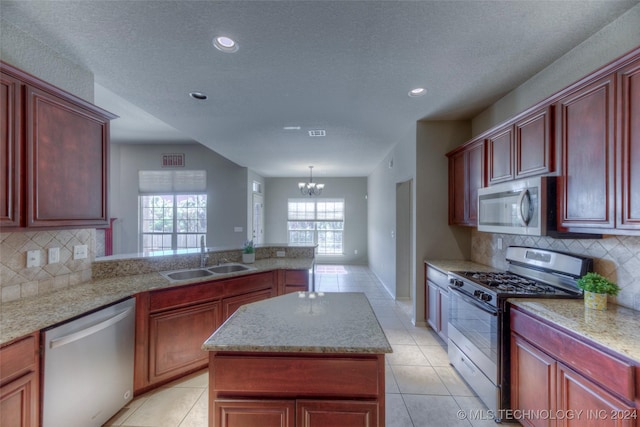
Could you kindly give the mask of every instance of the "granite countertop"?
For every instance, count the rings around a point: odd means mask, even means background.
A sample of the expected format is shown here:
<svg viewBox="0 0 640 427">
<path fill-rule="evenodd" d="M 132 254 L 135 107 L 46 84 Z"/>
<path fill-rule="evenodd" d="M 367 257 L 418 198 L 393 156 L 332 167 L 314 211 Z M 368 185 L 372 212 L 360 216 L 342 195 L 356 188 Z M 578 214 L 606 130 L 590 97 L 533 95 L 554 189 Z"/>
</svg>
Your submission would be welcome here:
<svg viewBox="0 0 640 427">
<path fill-rule="evenodd" d="M 298 292 L 242 306 L 202 345 L 203 350 L 212 351 L 277 352 L 331 353 L 365 353 L 370 354 L 391 353 L 392 349 L 364 293 L 330 293 Z"/>
<path fill-rule="evenodd" d="M 7 343 L 15 339 L 49 327 L 74 318 L 88 312 L 111 304 L 144 291 L 181 286 L 194 283 L 214 280 L 278 269 L 310 269 L 315 261 L 311 258 L 270 258 L 258 260 L 252 265 L 255 269 L 246 271 L 181 281 L 180 282 L 170 281 L 159 273 L 142 274 L 95 280 L 86 283 L 43 295 L 2 304 L 0 308 L 0 345 Z"/>
<path fill-rule="evenodd" d="M 608 309 L 604 311 L 585 309 L 583 300 L 555 299 L 525 299 L 511 298 L 508 302 L 541 318 L 547 320 L 584 338 L 640 363 L 640 312 L 613 304 L 608 304 Z"/>
<path fill-rule="evenodd" d="M 441 271 L 445 274 L 450 271 L 481 271 L 486 272 L 499 270 L 497 268 L 482 264 L 479 264 L 472 261 L 460 260 L 425 260 L 425 263 Z"/>
</svg>

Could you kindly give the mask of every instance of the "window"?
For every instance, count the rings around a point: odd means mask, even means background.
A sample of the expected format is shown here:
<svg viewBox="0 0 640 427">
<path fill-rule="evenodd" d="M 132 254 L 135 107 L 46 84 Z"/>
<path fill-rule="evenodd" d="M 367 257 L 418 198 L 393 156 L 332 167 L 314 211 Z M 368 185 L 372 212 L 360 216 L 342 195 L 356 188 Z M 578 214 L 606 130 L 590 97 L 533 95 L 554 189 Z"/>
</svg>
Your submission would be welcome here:
<svg viewBox="0 0 640 427">
<path fill-rule="evenodd" d="M 288 239 L 290 244 L 318 244 L 317 254 L 322 255 L 343 255 L 344 214 L 344 199 L 289 199 L 288 204 Z"/>
<path fill-rule="evenodd" d="M 205 191 L 206 187 L 206 171 L 139 171 L 139 190 L 140 222 L 139 229 L 141 250 L 145 252 L 182 249 L 199 247 L 201 237 L 206 236 L 207 226 L 207 196 Z"/>
</svg>

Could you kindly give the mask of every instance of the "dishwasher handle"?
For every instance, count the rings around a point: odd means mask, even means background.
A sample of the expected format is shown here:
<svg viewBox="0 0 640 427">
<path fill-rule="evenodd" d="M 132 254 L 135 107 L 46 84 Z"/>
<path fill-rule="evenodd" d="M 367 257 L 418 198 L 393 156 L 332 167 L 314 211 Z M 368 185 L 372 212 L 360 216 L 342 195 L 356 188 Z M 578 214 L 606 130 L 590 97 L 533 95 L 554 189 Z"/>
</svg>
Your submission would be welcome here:
<svg viewBox="0 0 640 427">
<path fill-rule="evenodd" d="M 132 312 L 133 308 L 128 308 L 101 322 L 81 330 L 56 339 L 52 339 L 49 344 L 50 349 L 55 349 L 79 340 L 96 333 L 117 323 L 128 316 Z"/>
</svg>

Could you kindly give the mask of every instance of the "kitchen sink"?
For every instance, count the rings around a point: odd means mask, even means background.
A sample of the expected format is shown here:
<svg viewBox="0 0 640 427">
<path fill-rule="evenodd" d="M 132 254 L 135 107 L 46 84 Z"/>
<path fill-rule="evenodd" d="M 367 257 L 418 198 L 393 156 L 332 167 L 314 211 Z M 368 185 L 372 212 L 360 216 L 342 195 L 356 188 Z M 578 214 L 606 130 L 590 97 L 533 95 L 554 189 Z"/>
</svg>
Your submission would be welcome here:
<svg viewBox="0 0 640 427">
<path fill-rule="evenodd" d="M 219 274 L 223 274 L 235 272 L 251 270 L 253 268 L 240 264 L 225 264 L 212 267 L 207 269 L 211 272 Z"/>
<path fill-rule="evenodd" d="M 174 281 L 192 279 L 204 277 L 213 276 L 213 273 L 205 269 L 190 269 L 188 270 L 184 270 L 171 272 L 161 273 L 166 277 L 171 280 L 176 280 Z"/>
</svg>

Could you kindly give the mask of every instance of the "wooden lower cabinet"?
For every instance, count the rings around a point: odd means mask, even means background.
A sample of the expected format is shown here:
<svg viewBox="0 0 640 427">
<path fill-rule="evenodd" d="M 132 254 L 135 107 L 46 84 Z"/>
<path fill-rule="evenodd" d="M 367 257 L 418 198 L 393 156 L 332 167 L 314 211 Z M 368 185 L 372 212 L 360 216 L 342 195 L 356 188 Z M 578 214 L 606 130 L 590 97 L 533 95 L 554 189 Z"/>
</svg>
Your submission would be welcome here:
<svg viewBox="0 0 640 427">
<path fill-rule="evenodd" d="M 215 401 L 214 412 L 216 420 L 216 426 L 225 427 L 331 427 L 335 426 L 346 427 L 367 427 L 378 426 L 378 405 L 374 402 L 358 402 L 343 400 L 280 400 L 223 399 Z"/>
<path fill-rule="evenodd" d="M 209 381 L 209 427 L 285 426 L 310 427 L 383 427 L 385 422 L 385 392 L 384 355 L 370 354 L 342 354 L 235 352 L 212 352 L 210 356 Z"/>
<path fill-rule="evenodd" d="M 296 402 L 296 427 L 325 427 L 329 426 L 352 427 L 369 427 L 378 426 L 378 404 L 375 402 L 320 400 L 302 400 Z"/>
<path fill-rule="evenodd" d="M 280 295 L 294 292 L 305 291 L 309 290 L 309 270 L 281 270 L 282 276 L 279 282 L 282 283 L 282 287 L 279 290 L 278 294 Z"/>
<path fill-rule="evenodd" d="M 0 349 L 0 427 L 39 427 L 39 417 L 39 340 L 38 333 L 17 341 Z"/>
<path fill-rule="evenodd" d="M 511 407 L 519 422 L 525 426 L 546 427 L 638 427 L 639 405 L 639 393 L 634 381 L 634 373 L 638 370 L 633 361 L 624 360 L 618 355 L 607 353 L 586 340 L 569 335 L 551 324 L 512 307 L 510 316 L 511 326 Z"/>
<path fill-rule="evenodd" d="M 557 362 L 552 358 L 515 334 L 511 335 L 511 399 L 512 407 L 527 412 L 543 408 L 555 411 L 556 397 L 556 370 Z M 548 418 L 533 417 L 520 419 L 521 425 L 534 427 L 549 427 L 555 424 Z"/>
<path fill-rule="evenodd" d="M 425 263 L 425 295 L 426 299 L 425 310 L 425 319 L 429 325 L 445 342 L 448 338 L 449 296 L 448 295 L 448 278 L 446 274 Z"/>
<path fill-rule="evenodd" d="M 558 420 L 557 427 L 635 427 L 637 423 L 637 416 L 638 410 L 609 393 L 563 364 L 558 363 L 558 406 L 568 413 L 582 414 L 578 417 Z"/>
<path fill-rule="evenodd" d="M 275 296 L 272 289 L 263 289 L 265 290 L 256 291 L 249 293 L 224 299 L 222 302 L 224 317 L 226 319 L 232 315 L 239 307 L 245 304 L 256 302 L 270 298 Z"/>
<path fill-rule="evenodd" d="M 214 409 L 217 426 L 231 427 L 235 426 L 250 427 L 295 427 L 295 401 L 291 400 L 272 400 L 268 401 L 260 400 L 231 400 L 220 400 L 215 402 Z"/>
<path fill-rule="evenodd" d="M 208 353 L 201 350 L 202 344 L 218 327 L 242 305 L 277 296 L 279 290 L 284 288 L 285 270 L 274 270 L 229 278 L 195 283 L 136 294 L 136 348 L 134 378 L 134 389 L 136 395 L 200 369 L 207 367 L 209 362 Z"/>
<path fill-rule="evenodd" d="M 150 315 L 149 326 L 149 343 L 150 351 L 149 376 L 151 382 L 163 381 L 208 366 L 208 353 L 200 349 L 202 343 L 221 325 L 221 303 L 217 301 Z"/>
</svg>

